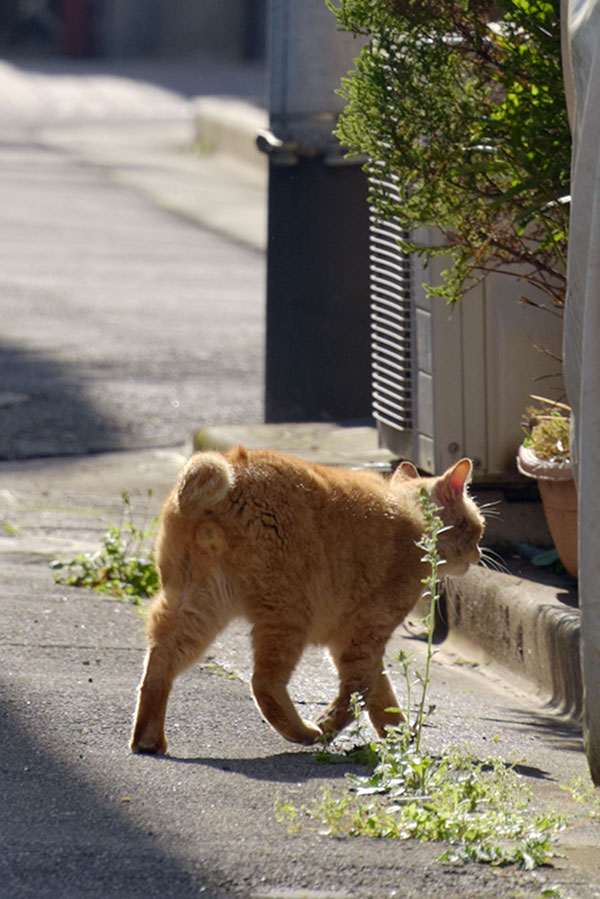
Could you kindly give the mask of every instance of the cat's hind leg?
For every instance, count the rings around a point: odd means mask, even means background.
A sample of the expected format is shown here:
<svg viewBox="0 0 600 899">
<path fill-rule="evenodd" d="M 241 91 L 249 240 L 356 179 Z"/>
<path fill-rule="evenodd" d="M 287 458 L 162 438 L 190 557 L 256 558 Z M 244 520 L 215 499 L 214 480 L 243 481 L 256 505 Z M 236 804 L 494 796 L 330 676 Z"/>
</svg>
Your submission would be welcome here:
<svg viewBox="0 0 600 899">
<path fill-rule="evenodd" d="M 172 669 L 167 651 L 158 646 L 151 646 L 147 651 L 144 663 L 144 670 L 139 689 L 130 746 L 131 752 L 140 753 L 165 754 L 167 749 L 167 743 L 164 733 L 164 728 L 168 699 L 175 675 Z"/>
<path fill-rule="evenodd" d="M 254 653 L 254 671 L 252 681 L 252 689 L 255 700 L 265 720 L 282 736 L 289 741 L 307 745 L 317 742 L 322 736 L 319 728 L 301 718 L 292 702 L 287 689 L 287 684 L 302 654 L 305 644 L 304 635 L 300 632 L 279 627 L 270 627 L 264 624 L 253 626 L 252 637 Z"/>
<path fill-rule="evenodd" d="M 212 602 L 202 603 L 202 594 L 196 595 L 191 600 L 189 588 L 178 596 L 166 591 L 160 592 L 150 608 L 147 628 L 148 644 L 142 680 L 140 684 L 130 748 L 135 753 L 165 754 L 167 747 L 164 731 L 164 726 L 169 695 L 175 678 L 199 659 L 229 620 L 210 612 Z"/>
</svg>

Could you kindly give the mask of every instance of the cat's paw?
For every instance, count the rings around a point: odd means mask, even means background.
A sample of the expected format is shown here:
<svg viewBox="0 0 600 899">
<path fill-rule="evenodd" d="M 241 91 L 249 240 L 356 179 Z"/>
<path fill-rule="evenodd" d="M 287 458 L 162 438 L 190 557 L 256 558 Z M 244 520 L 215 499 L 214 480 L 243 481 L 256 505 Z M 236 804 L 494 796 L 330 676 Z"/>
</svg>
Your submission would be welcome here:
<svg viewBox="0 0 600 899">
<path fill-rule="evenodd" d="M 152 741 L 142 739 L 144 738 L 136 739 L 134 735 L 130 743 L 130 749 L 133 754 L 142 754 L 165 755 L 167 750 L 167 742 L 164 736 Z"/>
<path fill-rule="evenodd" d="M 320 728 L 314 724 L 308 721 L 302 720 L 302 728 L 296 727 L 292 729 L 278 730 L 288 741 L 308 746 L 323 743 L 323 734 Z"/>
<path fill-rule="evenodd" d="M 324 747 L 328 746 L 337 737 L 340 732 L 341 731 L 330 726 L 329 726 L 327 720 L 316 721 L 315 724 L 319 729 L 319 736 L 314 739 L 314 744 L 319 744 Z"/>
<path fill-rule="evenodd" d="M 306 745 L 317 745 L 321 744 L 328 742 L 328 737 L 322 732 L 321 728 L 312 723 L 307 722 L 307 726 L 310 732 L 310 735 L 306 742 Z"/>
</svg>

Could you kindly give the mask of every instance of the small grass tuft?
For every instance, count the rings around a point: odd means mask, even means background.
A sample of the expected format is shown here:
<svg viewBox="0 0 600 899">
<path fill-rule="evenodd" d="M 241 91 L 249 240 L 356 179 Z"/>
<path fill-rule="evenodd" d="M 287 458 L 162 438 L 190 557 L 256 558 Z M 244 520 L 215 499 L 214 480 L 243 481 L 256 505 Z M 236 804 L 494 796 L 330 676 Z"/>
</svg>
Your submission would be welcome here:
<svg viewBox="0 0 600 899">
<path fill-rule="evenodd" d="M 0 519 L 0 535 L 9 536 L 13 537 L 19 535 L 19 529 L 15 526 L 11 524 L 7 521 L 3 519 Z"/>
<path fill-rule="evenodd" d="M 153 558 L 153 547 L 158 519 L 153 518 L 141 526 L 134 524 L 130 496 L 125 491 L 122 495 L 123 505 L 122 521 L 117 525 L 112 524 L 102 538 L 102 548 L 93 554 L 79 554 L 70 561 L 52 560 L 51 565 L 56 583 L 89 588 L 100 593 L 131 601 L 136 604 L 143 598 L 152 596 L 159 588 L 159 577 Z M 148 499 L 153 495 L 149 490 Z"/>
</svg>

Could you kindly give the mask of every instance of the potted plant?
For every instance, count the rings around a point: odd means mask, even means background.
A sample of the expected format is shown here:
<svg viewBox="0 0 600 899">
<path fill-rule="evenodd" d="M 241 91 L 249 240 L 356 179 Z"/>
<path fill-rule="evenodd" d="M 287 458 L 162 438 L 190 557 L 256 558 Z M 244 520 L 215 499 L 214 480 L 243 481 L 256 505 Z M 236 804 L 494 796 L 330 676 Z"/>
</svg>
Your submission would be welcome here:
<svg viewBox="0 0 600 899">
<path fill-rule="evenodd" d="M 542 397 L 532 396 L 541 405 L 526 409 L 523 421 L 525 436 L 517 454 L 517 467 L 522 474 L 537 480 L 548 526 L 558 554 L 566 570 L 576 578 L 578 571 L 577 495 L 570 458 L 570 408 L 566 405 Z"/>
</svg>

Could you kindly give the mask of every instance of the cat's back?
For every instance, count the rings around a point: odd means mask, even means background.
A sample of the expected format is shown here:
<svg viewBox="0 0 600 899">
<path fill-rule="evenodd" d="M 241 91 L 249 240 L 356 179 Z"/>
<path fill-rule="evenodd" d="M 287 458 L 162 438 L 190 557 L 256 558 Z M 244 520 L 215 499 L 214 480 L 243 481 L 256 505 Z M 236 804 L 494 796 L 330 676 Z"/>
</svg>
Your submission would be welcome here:
<svg viewBox="0 0 600 899">
<path fill-rule="evenodd" d="M 275 586 L 279 597 L 290 596 L 311 622 L 311 640 L 324 643 L 332 628 L 342 627 L 342 615 L 352 616 L 357 606 L 367 603 L 384 588 L 388 599 L 392 581 L 396 591 L 413 579 L 414 565 L 418 584 L 420 576 L 419 553 L 414 542 L 418 534 L 409 506 L 380 473 L 323 466 L 267 450 L 251 451 L 236 449 L 226 455 L 235 472 L 236 484 L 229 497 L 227 543 L 231 550 L 223 559 L 250 594 L 260 593 L 270 595 Z"/>
<path fill-rule="evenodd" d="M 264 596 L 279 607 L 297 606 L 311 623 L 312 639 L 318 642 L 340 624 L 340 616 L 375 594 L 382 583 L 388 583 L 397 563 L 400 531 L 404 532 L 406 514 L 387 481 L 376 472 L 354 471 L 318 465 L 273 451 L 236 448 L 224 453 L 199 453 L 183 469 L 164 510 L 158 556 L 163 578 L 177 580 L 184 571 L 192 570 L 197 579 L 218 577 L 228 585 L 227 596 L 236 596 L 252 619 Z M 403 567 L 414 540 L 408 531 L 400 544 Z"/>
<path fill-rule="evenodd" d="M 382 475 L 376 472 L 353 470 L 321 465 L 267 449 L 249 450 L 239 446 L 224 453 L 210 452 L 199 453 L 192 457 L 180 472 L 176 483 L 163 508 L 163 520 L 180 521 L 182 529 L 205 517 L 245 528 L 254 521 L 278 523 L 281 531 L 287 526 L 297 529 L 305 526 L 321 532 L 329 523 L 347 528 L 354 522 L 364 523 L 375 518 L 381 526 L 387 520 L 403 516 L 402 503 Z"/>
<path fill-rule="evenodd" d="M 311 508 L 323 513 L 328 507 L 340 514 L 344 508 L 356 511 L 362 516 L 367 510 L 390 505 L 390 494 L 384 479 L 376 472 L 355 471 L 309 462 L 293 456 L 265 449 L 249 451 L 242 447 L 238 447 L 225 454 L 235 473 L 236 485 L 232 493 L 251 497 L 258 503 L 276 507 L 281 503 L 300 508 Z"/>
<path fill-rule="evenodd" d="M 224 520 L 231 531 L 230 546 L 249 541 L 282 553 L 288 557 L 303 554 L 317 564 L 352 564 L 351 559 L 360 560 L 365 567 L 371 558 L 387 563 L 381 556 L 392 554 L 401 521 L 409 516 L 389 487 L 389 483 L 377 472 L 355 471 L 319 465 L 270 450 L 247 451 L 241 447 L 225 454 L 234 471 L 235 485 L 229 494 Z"/>
</svg>

